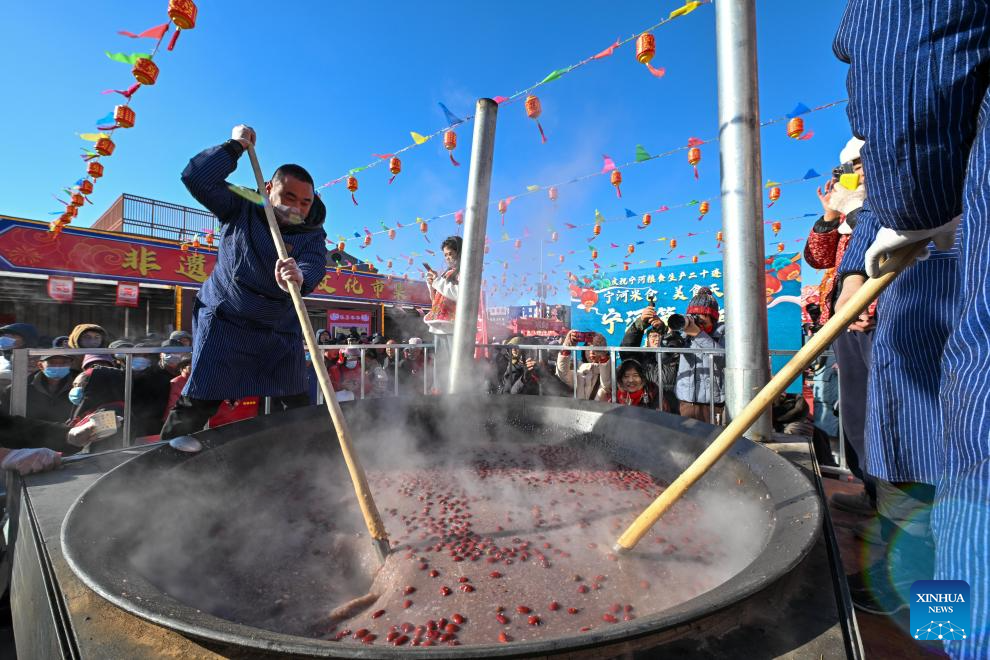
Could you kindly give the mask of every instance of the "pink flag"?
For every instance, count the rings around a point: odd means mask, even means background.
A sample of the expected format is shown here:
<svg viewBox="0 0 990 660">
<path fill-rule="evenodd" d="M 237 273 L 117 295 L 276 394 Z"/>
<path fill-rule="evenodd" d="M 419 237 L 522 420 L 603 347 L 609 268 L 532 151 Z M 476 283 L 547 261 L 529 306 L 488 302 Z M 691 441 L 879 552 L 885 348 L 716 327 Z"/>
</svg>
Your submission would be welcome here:
<svg viewBox="0 0 990 660">
<path fill-rule="evenodd" d="M 603 154 L 603 167 L 600 173 L 605 173 L 617 169 L 613 159 L 608 156 Z"/>
<path fill-rule="evenodd" d="M 602 51 L 592 57 L 592 59 L 601 59 L 612 55 L 614 51 L 620 45 L 620 41 L 621 40 L 617 39 L 614 44 Z"/>
<path fill-rule="evenodd" d="M 169 23 L 167 22 L 148 29 L 138 34 L 126 31 L 119 31 L 118 34 L 132 38 L 146 38 L 161 39 L 167 31 L 169 27 Z"/>
</svg>

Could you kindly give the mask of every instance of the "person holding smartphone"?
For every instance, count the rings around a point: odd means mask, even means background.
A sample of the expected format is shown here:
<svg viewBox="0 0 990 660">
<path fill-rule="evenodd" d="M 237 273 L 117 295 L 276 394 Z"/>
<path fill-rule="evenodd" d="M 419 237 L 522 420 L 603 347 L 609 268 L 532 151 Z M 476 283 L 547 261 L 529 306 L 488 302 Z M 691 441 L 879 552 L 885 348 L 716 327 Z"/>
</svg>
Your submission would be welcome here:
<svg viewBox="0 0 990 660">
<path fill-rule="evenodd" d="M 424 320 L 433 336 L 435 347 L 435 356 L 437 371 L 437 382 L 434 388 L 439 392 L 449 391 L 449 372 L 454 324 L 459 288 L 459 264 L 462 247 L 462 238 L 458 236 L 449 236 L 441 245 L 447 268 L 443 273 L 439 274 L 426 263 L 426 281 L 431 291 L 432 297 L 431 310 L 425 315 Z"/>
<path fill-rule="evenodd" d="M 711 414 L 713 394 L 715 415 L 720 415 L 724 407 L 724 357 L 710 354 L 683 353 L 680 357 L 675 393 L 679 402 L 679 411 L 682 416 L 693 418 L 708 423 L 714 423 Z M 724 348 L 724 325 L 719 322 L 719 305 L 711 290 L 701 286 L 689 302 L 683 331 L 687 338 L 687 348 Z"/>
</svg>

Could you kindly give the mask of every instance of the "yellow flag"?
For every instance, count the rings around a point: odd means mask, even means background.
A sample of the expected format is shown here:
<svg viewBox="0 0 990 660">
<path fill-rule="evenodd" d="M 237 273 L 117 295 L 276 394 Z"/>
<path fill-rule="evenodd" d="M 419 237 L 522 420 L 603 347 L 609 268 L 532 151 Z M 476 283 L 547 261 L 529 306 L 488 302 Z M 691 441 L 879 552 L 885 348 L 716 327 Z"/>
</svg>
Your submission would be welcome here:
<svg viewBox="0 0 990 660">
<path fill-rule="evenodd" d="M 416 132 L 412 131 L 411 130 L 410 134 L 412 138 L 417 145 L 420 145 L 426 142 L 429 138 L 422 135 Z"/>
<path fill-rule="evenodd" d="M 688 2 L 683 6 L 671 12 L 668 19 L 672 19 L 681 16 L 685 15 L 693 11 L 699 6 L 701 5 L 701 1 L 694 1 Z"/>
<path fill-rule="evenodd" d="M 604 221 L 604 217 L 603 216 L 598 209 L 595 209 L 595 224 L 600 224 Z"/>
<path fill-rule="evenodd" d="M 530 185 L 525 189 L 529 192 L 533 192 L 539 190 L 540 186 L 536 185 Z"/>
<path fill-rule="evenodd" d="M 94 142 L 98 141 L 100 139 L 109 137 L 109 135 L 105 133 L 83 133 L 78 136 L 84 140 Z"/>
</svg>

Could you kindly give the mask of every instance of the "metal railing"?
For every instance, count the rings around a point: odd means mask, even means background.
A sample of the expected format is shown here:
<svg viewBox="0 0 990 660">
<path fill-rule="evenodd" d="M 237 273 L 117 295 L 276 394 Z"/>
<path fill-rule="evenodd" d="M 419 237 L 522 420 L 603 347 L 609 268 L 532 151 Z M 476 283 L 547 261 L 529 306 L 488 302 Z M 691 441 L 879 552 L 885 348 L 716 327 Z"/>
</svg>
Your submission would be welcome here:
<svg viewBox="0 0 990 660">
<path fill-rule="evenodd" d="M 623 353 L 653 353 L 656 358 L 659 399 L 657 407 L 661 409 L 666 390 L 662 379 L 663 365 L 662 356 L 668 354 L 691 354 L 711 359 L 702 367 L 710 370 L 708 397 L 709 414 L 713 424 L 724 426 L 727 420 L 716 415 L 716 405 L 724 405 L 724 392 L 717 391 L 715 374 L 725 367 L 715 364 L 715 358 L 726 354 L 723 348 L 660 347 L 572 346 L 537 344 L 528 345 L 476 344 L 476 348 L 488 349 L 492 356 L 483 360 L 490 361 L 499 353 L 516 349 L 536 354 L 538 362 L 549 368 L 543 353 L 570 351 L 570 383 L 560 381 L 572 386 L 571 398 L 578 399 L 578 369 L 583 351 L 607 352 L 610 381 L 610 401 L 617 402 L 618 386 L 615 369 Z M 143 347 L 139 348 L 91 349 L 18 349 L 12 351 L 12 379 L 10 410 L 11 415 L 25 415 L 27 411 L 27 391 L 32 362 L 46 356 L 108 355 L 112 358 L 122 356 L 124 376 L 124 407 L 122 437 L 124 447 L 133 444 L 132 423 L 132 403 L 134 384 L 133 356 L 138 355 L 179 354 L 192 352 L 190 347 Z M 431 351 L 435 351 L 435 344 L 396 344 L 319 345 L 320 351 L 335 350 L 344 356 L 349 349 L 359 351 L 361 377 L 357 399 L 367 399 L 368 359 L 367 350 L 393 351 L 391 362 L 391 396 L 400 396 L 400 354 L 408 350 L 423 351 L 422 394 L 435 393 L 434 385 L 438 382 L 436 360 L 430 358 Z M 841 415 L 839 419 L 838 467 L 823 466 L 821 470 L 832 473 L 848 474 Z M 768 361 L 777 356 L 793 356 L 796 350 L 769 350 Z M 263 414 L 271 413 L 271 397 L 263 397 L 262 406 Z M 317 387 L 316 404 L 323 404 L 322 391 Z M 539 394 L 544 395 L 542 384 L 538 384 Z M 559 378 L 554 367 L 553 374 Z"/>
</svg>

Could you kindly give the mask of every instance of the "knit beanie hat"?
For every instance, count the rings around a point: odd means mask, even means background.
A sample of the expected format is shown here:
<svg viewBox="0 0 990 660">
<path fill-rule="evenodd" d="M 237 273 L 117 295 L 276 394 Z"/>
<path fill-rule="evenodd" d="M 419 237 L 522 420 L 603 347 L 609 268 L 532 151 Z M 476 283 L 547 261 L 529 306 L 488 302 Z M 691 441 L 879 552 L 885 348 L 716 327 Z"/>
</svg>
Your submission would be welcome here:
<svg viewBox="0 0 990 660">
<path fill-rule="evenodd" d="M 688 314 L 706 315 L 711 319 L 713 323 L 717 323 L 719 318 L 719 307 L 716 299 L 709 288 L 705 287 L 701 287 L 690 301 L 687 310 Z"/>
</svg>

